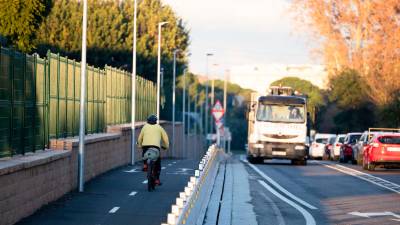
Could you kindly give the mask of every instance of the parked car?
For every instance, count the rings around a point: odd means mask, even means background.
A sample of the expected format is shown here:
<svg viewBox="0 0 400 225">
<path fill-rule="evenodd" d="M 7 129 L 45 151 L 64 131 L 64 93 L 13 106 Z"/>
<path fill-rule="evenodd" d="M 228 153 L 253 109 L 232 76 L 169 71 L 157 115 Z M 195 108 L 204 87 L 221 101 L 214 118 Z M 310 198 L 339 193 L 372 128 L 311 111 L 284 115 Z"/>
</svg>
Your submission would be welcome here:
<svg viewBox="0 0 400 225">
<path fill-rule="evenodd" d="M 340 149 L 342 145 L 344 142 L 344 141 L 346 134 L 341 134 L 337 135 L 333 145 L 333 151 L 331 151 L 331 159 L 336 160 L 338 160 L 340 155 Z"/>
<path fill-rule="evenodd" d="M 336 136 L 331 136 L 333 137 L 329 137 L 327 144 L 325 146 L 325 154 L 323 156 L 323 160 L 327 160 L 334 159 L 331 156 L 331 152 L 333 152 L 333 148 L 335 140 L 336 140 Z"/>
<path fill-rule="evenodd" d="M 312 158 L 321 158 L 324 156 L 325 152 L 325 147 L 328 143 L 330 138 L 333 138 L 337 136 L 333 134 L 327 134 L 317 133 L 314 138 L 314 141 L 313 141 L 309 150 L 309 157 Z"/>
<path fill-rule="evenodd" d="M 348 133 L 345 138 L 343 143 L 340 149 L 339 161 L 342 162 L 346 163 L 349 161 L 350 161 L 354 164 L 356 164 L 356 162 L 355 158 L 353 154 L 353 150 L 354 146 L 360 138 L 362 134 L 363 133 Z"/>
<path fill-rule="evenodd" d="M 367 146 L 364 151 L 363 158 L 363 168 L 369 170 L 374 170 L 376 166 L 381 166 L 385 167 L 392 166 L 400 166 L 400 133 L 394 133 L 392 134 L 378 134 L 373 137 Z"/>
</svg>

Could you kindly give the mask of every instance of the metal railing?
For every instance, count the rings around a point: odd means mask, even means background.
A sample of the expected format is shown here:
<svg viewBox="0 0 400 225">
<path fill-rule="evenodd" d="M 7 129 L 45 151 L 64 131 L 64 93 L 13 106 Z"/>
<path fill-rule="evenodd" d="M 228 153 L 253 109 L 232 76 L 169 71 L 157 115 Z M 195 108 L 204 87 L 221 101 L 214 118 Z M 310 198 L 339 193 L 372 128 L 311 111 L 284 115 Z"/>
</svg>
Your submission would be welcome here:
<svg viewBox="0 0 400 225">
<path fill-rule="evenodd" d="M 1 47 L 0 52 L 0 157 L 4 157 L 19 154 L 23 154 L 48 147 L 49 139 L 76 136 L 79 130 L 80 67 L 80 63 L 57 54 L 48 53 L 46 58 L 40 58 L 37 54 L 29 55 Z M 107 66 L 103 69 L 87 66 L 87 87 L 86 134 L 99 133 L 105 131 L 107 125 L 129 123 L 131 119 L 131 76 L 129 72 Z M 155 113 L 156 107 L 156 87 L 154 83 L 136 75 L 136 117 L 138 121 L 143 120 L 151 113 Z"/>
</svg>

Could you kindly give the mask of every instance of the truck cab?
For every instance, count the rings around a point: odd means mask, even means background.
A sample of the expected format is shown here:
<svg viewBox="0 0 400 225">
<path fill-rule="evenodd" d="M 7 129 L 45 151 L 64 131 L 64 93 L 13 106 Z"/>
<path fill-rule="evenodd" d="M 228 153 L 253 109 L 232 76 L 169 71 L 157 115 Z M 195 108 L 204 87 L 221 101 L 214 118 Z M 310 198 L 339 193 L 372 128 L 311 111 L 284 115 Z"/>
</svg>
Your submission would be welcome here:
<svg viewBox="0 0 400 225">
<path fill-rule="evenodd" d="M 248 119 L 249 126 L 248 135 L 248 139 L 247 158 L 250 163 L 260 163 L 267 159 L 287 159 L 291 160 L 292 164 L 300 164 L 305 165 L 307 156 L 307 148 L 306 144 L 307 140 L 308 128 L 306 97 L 302 96 L 298 96 L 294 94 L 286 94 L 290 88 L 283 88 L 283 91 L 271 91 L 269 95 L 261 96 L 252 95 L 252 102 L 249 108 Z"/>
</svg>

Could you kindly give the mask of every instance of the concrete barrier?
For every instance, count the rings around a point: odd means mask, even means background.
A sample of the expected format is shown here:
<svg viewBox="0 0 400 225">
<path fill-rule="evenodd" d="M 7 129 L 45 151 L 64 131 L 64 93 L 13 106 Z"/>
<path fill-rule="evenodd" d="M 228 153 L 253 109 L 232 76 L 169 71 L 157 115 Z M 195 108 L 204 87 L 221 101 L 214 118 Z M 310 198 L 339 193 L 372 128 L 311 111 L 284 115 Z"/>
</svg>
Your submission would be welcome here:
<svg viewBox="0 0 400 225">
<path fill-rule="evenodd" d="M 198 168 L 195 172 L 195 176 L 190 178 L 183 192 L 180 192 L 175 204 L 171 205 L 171 212 L 167 216 L 167 222 L 161 225 L 167 225 L 202 224 L 204 219 L 206 207 L 210 198 L 213 185 L 219 162 L 221 159 L 222 151 L 218 149 L 215 145 L 211 145 L 199 164 Z"/>
</svg>

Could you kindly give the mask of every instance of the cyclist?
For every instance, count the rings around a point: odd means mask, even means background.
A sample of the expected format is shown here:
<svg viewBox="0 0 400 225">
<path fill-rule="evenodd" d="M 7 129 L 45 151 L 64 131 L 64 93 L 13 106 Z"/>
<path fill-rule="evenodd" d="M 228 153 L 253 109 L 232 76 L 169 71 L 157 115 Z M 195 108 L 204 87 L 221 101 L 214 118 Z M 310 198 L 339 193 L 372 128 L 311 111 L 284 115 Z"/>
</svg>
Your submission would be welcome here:
<svg viewBox="0 0 400 225">
<path fill-rule="evenodd" d="M 169 142 L 167 133 L 165 131 L 157 122 L 158 119 L 156 115 L 150 115 L 147 119 L 147 124 L 144 125 L 139 135 L 138 140 L 138 146 L 142 148 L 143 152 L 142 153 L 142 157 L 149 148 L 155 148 L 159 150 L 162 148 L 166 150 L 169 146 Z M 156 185 L 161 185 L 160 179 L 161 163 L 161 157 L 159 157 L 155 163 L 156 177 L 156 182 L 155 180 Z M 148 161 L 144 160 L 143 171 L 147 171 L 147 162 Z"/>
</svg>

